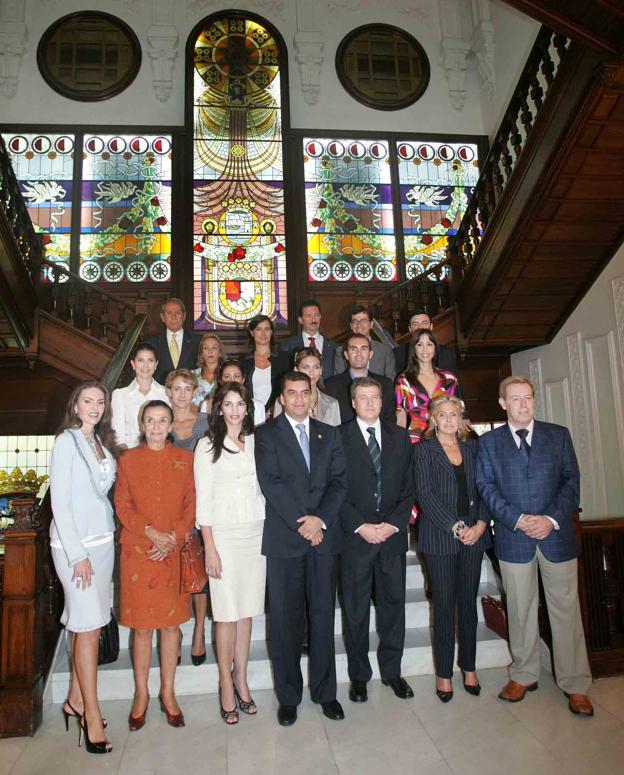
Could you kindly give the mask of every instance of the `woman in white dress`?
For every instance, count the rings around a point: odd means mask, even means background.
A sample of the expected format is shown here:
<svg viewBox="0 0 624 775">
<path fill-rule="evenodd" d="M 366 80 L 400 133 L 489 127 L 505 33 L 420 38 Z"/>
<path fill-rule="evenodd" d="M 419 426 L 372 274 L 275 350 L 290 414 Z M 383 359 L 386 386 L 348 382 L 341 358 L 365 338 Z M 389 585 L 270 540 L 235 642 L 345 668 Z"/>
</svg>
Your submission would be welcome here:
<svg viewBox="0 0 624 775">
<path fill-rule="evenodd" d="M 66 728 L 70 717 L 77 716 L 80 726 L 79 745 L 84 731 L 88 753 L 104 754 L 112 751 L 112 745 L 106 740 L 103 722 L 97 696 L 97 667 L 100 628 L 109 623 L 111 616 L 111 583 L 115 557 L 113 509 L 107 495 L 115 479 L 117 451 L 110 423 L 110 402 L 108 390 L 96 380 L 80 384 L 73 392 L 68 403 L 64 421 L 54 443 L 50 466 L 50 488 L 53 517 L 50 528 L 50 541 L 52 560 L 64 592 L 65 604 L 61 622 L 72 635 L 72 677 L 68 697 L 63 707 Z"/>
<path fill-rule="evenodd" d="M 130 362 L 136 378 L 126 387 L 113 390 L 111 398 L 112 416 L 112 425 L 117 445 L 121 450 L 138 446 L 140 433 L 139 424 L 139 413 L 146 402 L 153 400 L 161 400 L 170 403 L 164 386 L 155 381 L 153 377 L 158 363 L 157 355 L 153 346 L 146 342 L 139 342 L 135 347 Z"/>
<path fill-rule="evenodd" d="M 253 429 L 253 406 L 247 387 L 235 382 L 228 382 L 218 388 L 213 400 L 208 436 L 200 440 L 196 446 L 194 467 L 197 497 L 196 508 L 196 521 L 202 532 L 216 635 L 216 647 L 220 683 L 219 694 L 221 715 L 226 724 L 237 724 L 239 719 L 237 707 L 250 716 L 258 712 L 246 680 L 253 617 L 262 614 L 264 610 L 266 567 L 261 551 L 262 532 L 265 515 L 265 501 L 256 478 Z"/>
</svg>

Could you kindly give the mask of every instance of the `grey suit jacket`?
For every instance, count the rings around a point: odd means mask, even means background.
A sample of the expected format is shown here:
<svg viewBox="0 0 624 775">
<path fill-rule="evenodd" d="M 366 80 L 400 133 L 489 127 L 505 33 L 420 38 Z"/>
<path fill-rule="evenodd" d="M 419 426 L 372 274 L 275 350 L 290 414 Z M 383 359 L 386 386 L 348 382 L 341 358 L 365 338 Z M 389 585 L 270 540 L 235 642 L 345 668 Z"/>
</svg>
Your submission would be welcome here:
<svg viewBox="0 0 624 775">
<path fill-rule="evenodd" d="M 394 381 L 396 374 L 396 359 L 394 349 L 389 345 L 376 340 L 371 340 L 371 346 L 373 351 L 373 355 L 369 364 L 369 371 L 385 376 Z M 335 363 L 335 373 L 338 374 L 344 372 L 348 366 L 343 354 L 344 347 L 341 345 L 336 348 Z"/>
</svg>

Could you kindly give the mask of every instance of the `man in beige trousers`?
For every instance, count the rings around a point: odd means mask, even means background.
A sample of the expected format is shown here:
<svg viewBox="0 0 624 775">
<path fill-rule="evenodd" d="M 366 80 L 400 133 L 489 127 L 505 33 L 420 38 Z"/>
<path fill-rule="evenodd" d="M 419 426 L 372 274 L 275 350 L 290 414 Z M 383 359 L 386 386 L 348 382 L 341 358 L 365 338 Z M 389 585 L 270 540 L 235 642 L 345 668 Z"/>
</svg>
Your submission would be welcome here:
<svg viewBox="0 0 624 775">
<path fill-rule="evenodd" d="M 510 643 L 513 662 L 510 668 L 510 680 L 498 696 L 508 702 L 519 702 L 529 692 L 537 689 L 540 670 L 538 616 L 538 567 L 541 572 L 552 633 L 556 682 L 568 699 L 570 712 L 587 716 L 593 715 L 592 705 L 587 695 L 591 680 L 578 598 L 577 564 L 578 546 L 572 517 L 579 504 L 579 470 L 570 435 L 566 427 L 534 420 L 534 389 L 530 381 L 523 377 L 509 377 L 501 382 L 499 402 L 509 418 L 507 423 L 481 437 L 479 444 L 476 479 L 478 489 L 494 520 L 496 554 L 499 560 L 506 594 Z"/>
</svg>

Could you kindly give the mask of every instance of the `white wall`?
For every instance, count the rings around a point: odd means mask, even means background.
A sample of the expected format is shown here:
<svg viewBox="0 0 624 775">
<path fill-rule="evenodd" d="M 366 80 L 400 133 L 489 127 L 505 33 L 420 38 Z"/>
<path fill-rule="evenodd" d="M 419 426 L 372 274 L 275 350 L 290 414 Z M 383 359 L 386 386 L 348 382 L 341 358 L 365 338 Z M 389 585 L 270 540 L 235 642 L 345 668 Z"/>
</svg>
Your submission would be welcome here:
<svg viewBox="0 0 624 775">
<path fill-rule="evenodd" d="M 529 376 L 535 382 L 537 402 L 536 413 L 539 418 L 568 426 L 572 434 L 581 472 L 581 503 L 583 519 L 623 516 L 624 510 L 624 245 L 593 285 L 551 344 L 512 355 L 512 373 Z"/>
<path fill-rule="evenodd" d="M 7 96 L 8 89 L 0 89 L 0 123 L 55 124 L 139 124 L 176 127 L 184 123 L 184 54 L 187 37 L 196 23 L 220 9 L 242 8 L 262 15 L 280 31 L 288 47 L 292 127 L 313 129 L 384 130 L 414 132 L 492 134 L 496 129 L 537 31 L 537 24 L 504 6 L 500 0 L 343 0 L 233 0 L 206 2 L 202 0 L 111 0 L 88 4 L 74 0 L 0 0 L 0 77 L 11 64 L 5 42 L 19 44 L 22 33 L 25 51 L 20 63 L 12 60 L 19 80 L 15 96 Z M 36 67 L 36 49 L 42 35 L 54 20 L 88 6 L 116 15 L 131 26 L 142 44 L 143 58 L 141 69 L 134 83 L 124 93 L 103 102 L 81 103 L 61 97 L 46 84 Z M 338 43 L 351 29 L 369 22 L 385 22 L 410 31 L 426 49 L 431 65 L 431 82 L 425 94 L 414 106 L 392 113 L 373 110 L 360 105 L 343 90 L 336 75 L 334 63 Z M 162 103 L 155 95 L 149 35 L 157 29 L 168 32 L 178 36 L 173 68 L 171 97 Z M 495 95 L 491 96 L 477 72 L 475 53 L 469 48 L 475 37 L 475 19 L 490 18 Z M 315 103 L 306 102 L 300 65 L 296 59 L 311 52 L 307 77 L 317 81 L 321 90 Z M 448 53 L 443 63 L 442 44 L 450 42 L 468 48 L 462 71 L 453 68 Z M 462 109 L 453 108 L 449 94 L 449 77 L 464 89 Z M 312 40 L 311 47 L 304 51 L 300 40 Z M 316 71 L 312 60 L 317 54 L 322 60 Z"/>
</svg>

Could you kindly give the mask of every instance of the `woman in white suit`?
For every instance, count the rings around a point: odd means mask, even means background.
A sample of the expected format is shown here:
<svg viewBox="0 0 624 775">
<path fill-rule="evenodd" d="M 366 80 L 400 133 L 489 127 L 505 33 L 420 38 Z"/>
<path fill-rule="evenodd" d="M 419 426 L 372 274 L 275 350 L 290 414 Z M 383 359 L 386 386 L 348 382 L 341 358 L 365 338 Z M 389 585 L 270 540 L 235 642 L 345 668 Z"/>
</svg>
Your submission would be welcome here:
<svg viewBox="0 0 624 775">
<path fill-rule="evenodd" d="M 79 746 L 84 732 L 89 753 L 109 753 L 113 747 L 106 739 L 97 696 L 97 673 L 99 632 L 111 619 L 111 584 L 114 562 L 114 522 L 112 506 L 107 496 L 116 475 L 116 448 L 111 423 L 110 396 L 105 386 L 95 381 L 81 383 L 73 392 L 68 403 L 64 420 L 53 447 L 50 466 L 50 486 L 53 517 L 50 529 L 50 543 L 53 562 L 64 591 L 65 605 L 61 621 L 72 635 L 72 684 L 63 710 L 67 724 L 70 717 L 77 716 L 80 724 Z"/>
<path fill-rule="evenodd" d="M 216 646 L 219 675 L 220 712 L 225 724 L 236 724 L 239 719 L 237 708 L 251 716 L 258 711 L 248 689 L 247 674 L 252 618 L 264 612 L 266 563 L 261 553 L 262 532 L 265 515 L 265 501 L 257 481 L 255 464 L 253 403 L 248 389 L 238 382 L 228 382 L 220 386 L 213 400 L 208 435 L 199 441 L 195 449 L 196 521 L 202 533 L 216 635 Z"/>
</svg>

